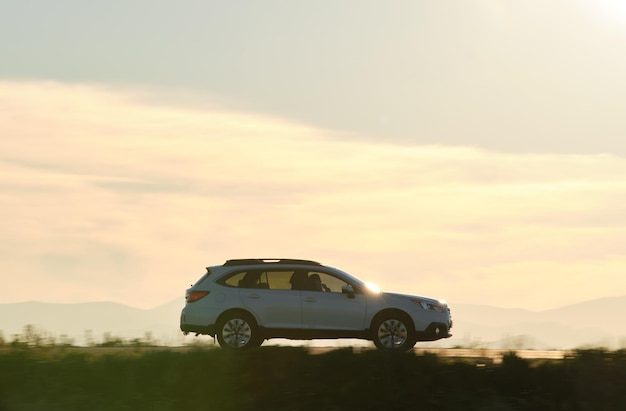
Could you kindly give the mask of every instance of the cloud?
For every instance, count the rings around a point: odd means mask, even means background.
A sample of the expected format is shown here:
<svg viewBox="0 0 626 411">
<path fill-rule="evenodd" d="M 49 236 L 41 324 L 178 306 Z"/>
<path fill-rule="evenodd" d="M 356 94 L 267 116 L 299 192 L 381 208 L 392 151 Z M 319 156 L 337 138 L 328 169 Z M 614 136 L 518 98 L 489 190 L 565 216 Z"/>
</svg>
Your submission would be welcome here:
<svg viewBox="0 0 626 411">
<path fill-rule="evenodd" d="M 434 295 L 468 303 L 475 296 L 485 303 L 520 306 L 529 298 L 538 309 L 614 293 L 614 284 L 597 279 L 623 271 L 626 218 L 626 159 L 610 155 L 502 154 L 469 147 L 413 146 L 357 141 L 341 133 L 274 118 L 198 105 L 167 105 L 168 94 L 86 84 L 64 84 L 52 82 L 0 82 L 0 201 L 4 221 L 0 236 L 0 270 L 16 274 L 11 288 L 0 291 L 0 302 L 26 299 L 14 290 L 30 290 L 28 298 L 49 301 L 113 300 L 139 306 L 155 306 L 184 292 L 184 288 L 201 274 L 204 266 L 239 257 L 294 257 L 318 259 L 377 282 L 385 289 Z M 537 290 L 553 289 L 557 296 Z M 577 282 L 568 280 L 576 272 Z"/>
<path fill-rule="evenodd" d="M 57 2 L 39 3 L 36 17 L 27 2 L 13 2 L 3 14 L 12 18 L 0 26 L 0 52 L 9 56 L 0 67 L 0 78 L 82 80 L 169 85 L 212 94 L 211 101 L 237 110 L 249 109 L 335 129 L 360 131 L 344 137 L 372 141 L 386 139 L 407 144 L 471 144 L 506 152 L 581 153 L 626 153 L 624 104 L 626 59 L 623 49 L 625 29 L 623 0 L 560 0 L 548 2 L 485 0 L 454 2 L 395 1 L 394 5 L 348 0 L 339 6 L 331 2 L 241 2 L 236 5 L 202 1 L 176 10 L 162 1 L 150 1 L 148 19 L 145 5 L 106 4 L 83 8 Z M 98 101 L 85 94 L 64 97 L 66 113 L 96 123 L 107 112 L 119 114 L 120 98 L 135 99 L 134 95 L 99 94 Z M 165 131 L 171 123 L 181 132 L 186 126 L 167 104 L 174 100 L 171 92 L 161 111 L 162 118 L 149 120 Z M 22 103 L 46 108 L 54 96 L 40 94 L 40 87 L 53 88 L 37 82 L 30 90 L 24 86 Z M 147 126 L 136 109 L 130 118 L 122 113 L 119 124 L 106 124 L 109 131 Z M 65 87 L 71 93 L 85 85 Z M 176 98 L 185 99 L 184 92 L 178 92 Z"/>
</svg>

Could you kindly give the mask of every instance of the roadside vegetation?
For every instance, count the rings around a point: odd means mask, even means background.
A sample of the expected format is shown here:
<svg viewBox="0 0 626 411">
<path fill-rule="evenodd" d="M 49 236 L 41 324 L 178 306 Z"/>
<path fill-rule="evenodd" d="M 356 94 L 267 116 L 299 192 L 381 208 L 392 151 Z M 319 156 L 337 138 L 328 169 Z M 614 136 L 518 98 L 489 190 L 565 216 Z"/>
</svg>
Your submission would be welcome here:
<svg viewBox="0 0 626 411">
<path fill-rule="evenodd" d="M 149 338 L 121 342 L 114 337 L 95 343 L 93 347 L 115 347 L 111 349 L 76 348 L 61 339 L 51 341 L 32 330 L 9 341 L 0 340 L 0 411 L 41 410 L 170 410 L 193 409 L 220 410 L 384 410 L 407 409 L 436 410 L 620 410 L 626 400 L 626 350 L 587 349 L 574 351 L 571 355 L 559 360 L 525 360 L 511 352 L 504 355 L 501 362 L 493 363 L 468 359 L 439 357 L 433 354 L 393 353 L 345 348 L 314 355 L 302 347 L 266 347 L 240 352 L 194 346 L 181 350 L 152 346 Z"/>
</svg>

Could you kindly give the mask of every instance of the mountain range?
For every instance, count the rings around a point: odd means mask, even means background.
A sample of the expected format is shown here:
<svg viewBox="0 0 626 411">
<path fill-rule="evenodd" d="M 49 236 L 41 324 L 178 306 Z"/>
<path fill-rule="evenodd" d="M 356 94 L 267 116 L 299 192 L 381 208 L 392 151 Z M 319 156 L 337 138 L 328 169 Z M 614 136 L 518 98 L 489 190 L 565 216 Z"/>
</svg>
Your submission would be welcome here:
<svg viewBox="0 0 626 411">
<path fill-rule="evenodd" d="M 419 343 L 423 347 L 456 347 L 511 349 L 568 349 L 585 347 L 626 348 L 626 296 L 596 299 L 545 311 L 535 311 L 524 309 L 514 309 L 472 304 L 451 304 L 454 323 L 452 338 L 431 343 Z M 77 345 L 101 342 L 107 338 L 117 337 L 125 340 L 138 339 L 156 341 L 159 345 L 178 346 L 194 342 L 194 336 L 183 336 L 178 327 L 180 311 L 185 303 L 180 298 L 152 309 L 141 309 L 111 302 L 98 302 L 67 304 L 35 302 L 0 304 L 0 331 L 5 341 L 12 341 L 15 335 L 24 334 L 25 326 L 29 325 L 44 336 L 72 342 Z M 324 340 L 312 344 L 331 345 L 338 344 L 345 345 L 345 341 Z M 212 338 L 204 336 L 198 341 L 213 342 Z"/>
</svg>

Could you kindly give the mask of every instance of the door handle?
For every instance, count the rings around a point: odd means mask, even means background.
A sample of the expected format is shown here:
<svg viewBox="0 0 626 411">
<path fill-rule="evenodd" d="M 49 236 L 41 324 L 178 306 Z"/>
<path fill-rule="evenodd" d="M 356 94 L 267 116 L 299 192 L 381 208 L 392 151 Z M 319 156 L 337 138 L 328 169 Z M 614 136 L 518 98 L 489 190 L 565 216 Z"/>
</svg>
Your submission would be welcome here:
<svg viewBox="0 0 626 411">
<path fill-rule="evenodd" d="M 303 300 L 306 302 L 316 302 L 317 300 L 316 298 L 312 297 L 308 297 Z"/>
<path fill-rule="evenodd" d="M 246 296 L 248 297 L 246 298 L 254 299 L 258 299 L 261 297 L 257 294 L 250 294 Z"/>
</svg>

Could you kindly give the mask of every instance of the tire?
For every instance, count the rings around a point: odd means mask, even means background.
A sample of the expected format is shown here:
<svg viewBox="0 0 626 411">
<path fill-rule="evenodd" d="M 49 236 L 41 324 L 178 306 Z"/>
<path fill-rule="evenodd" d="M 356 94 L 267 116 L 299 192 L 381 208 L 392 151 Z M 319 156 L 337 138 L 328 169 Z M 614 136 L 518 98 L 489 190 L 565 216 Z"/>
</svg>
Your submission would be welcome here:
<svg viewBox="0 0 626 411">
<path fill-rule="evenodd" d="M 217 336 L 219 345 L 223 348 L 237 350 L 247 349 L 261 345 L 262 341 L 256 322 L 250 314 L 243 312 L 234 312 L 225 315 L 218 323 Z"/>
<path fill-rule="evenodd" d="M 378 349 L 388 351 L 409 351 L 416 343 L 414 328 L 411 321 L 407 316 L 400 313 L 387 313 L 382 315 L 373 322 L 372 332 L 373 332 L 372 338 L 375 345 Z"/>
</svg>

